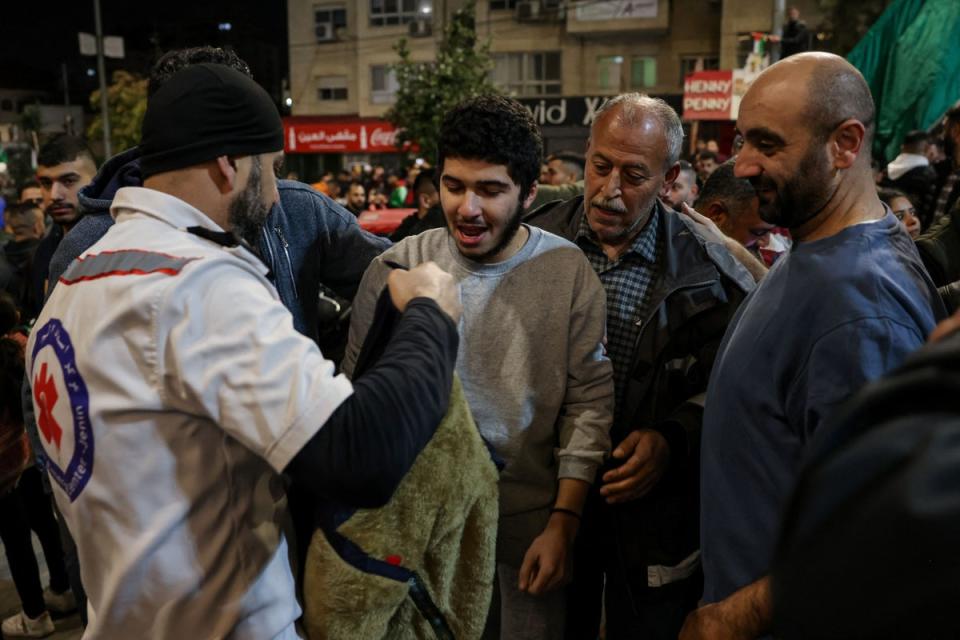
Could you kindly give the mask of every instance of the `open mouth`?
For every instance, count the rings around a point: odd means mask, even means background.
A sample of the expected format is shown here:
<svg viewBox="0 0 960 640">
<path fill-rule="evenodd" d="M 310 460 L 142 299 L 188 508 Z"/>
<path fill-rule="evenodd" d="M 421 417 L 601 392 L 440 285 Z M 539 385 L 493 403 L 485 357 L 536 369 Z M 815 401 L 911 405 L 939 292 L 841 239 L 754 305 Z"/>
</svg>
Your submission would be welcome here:
<svg viewBox="0 0 960 640">
<path fill-rule="evenodd" d="M 470 247 L 479 245 L 483 240 L 488 230 L 487 227 L 474 225 L 456 225 L 456 234 L 458 242 L 464 246 Z"/>
</svg>

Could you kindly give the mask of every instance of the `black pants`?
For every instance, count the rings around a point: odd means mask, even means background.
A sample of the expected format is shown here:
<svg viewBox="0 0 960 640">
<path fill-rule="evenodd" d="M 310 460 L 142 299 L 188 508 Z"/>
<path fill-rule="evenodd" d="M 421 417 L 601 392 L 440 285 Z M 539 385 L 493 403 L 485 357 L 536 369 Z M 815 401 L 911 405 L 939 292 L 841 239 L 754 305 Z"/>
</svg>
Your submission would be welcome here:
<svg viewBox="0 0 960 640">
<path fill-rule="evenodd" d="M 60 594 L 69 588 L 57 523 L 53 514 L 50 497 L 43 490 L 39 471 L 33 466 L 24 472 L 16 488 L 0 498 L 0 531 L 12 577 L 26 615 L 34 619 L 46 610 L 37 561 L 33 551 L 31 536 L 31 529 L 36 532 L 41 543 L 50 576 L 50 589 Z"/>
</svg>

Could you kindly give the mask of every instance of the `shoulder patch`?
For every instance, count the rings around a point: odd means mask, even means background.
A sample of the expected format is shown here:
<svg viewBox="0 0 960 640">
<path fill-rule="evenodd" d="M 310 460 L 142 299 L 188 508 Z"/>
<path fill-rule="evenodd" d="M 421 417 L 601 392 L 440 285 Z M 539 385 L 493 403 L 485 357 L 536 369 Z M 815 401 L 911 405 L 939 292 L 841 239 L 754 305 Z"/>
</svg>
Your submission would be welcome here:
<svg viewBox="0 0 960 640">
<path fill-rule="evenodd" d="M 142 250 L 130 249 L 131 250 L 108 251 L 79 258 L 73 261 L 65 272 L 59 279 L 60 284 L 71 285 L 79 282 L 114 276 L 144 275 L 158 273 L 175 276 L 189 263 L 200 258 L 196 257 L 185 258 L 162 253 Z"/>
</svg>

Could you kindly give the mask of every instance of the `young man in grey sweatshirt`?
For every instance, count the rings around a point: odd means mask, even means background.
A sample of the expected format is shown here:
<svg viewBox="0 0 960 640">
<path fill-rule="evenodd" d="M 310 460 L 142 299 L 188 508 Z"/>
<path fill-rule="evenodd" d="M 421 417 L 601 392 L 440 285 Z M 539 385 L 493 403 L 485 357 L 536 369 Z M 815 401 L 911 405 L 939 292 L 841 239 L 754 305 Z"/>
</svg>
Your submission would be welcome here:
<svg viewBox="0 0 960 640">
<path fill-rule="evenodd" d="M 439 189 L 448 228 L 431 230 L 404 240 L 370 263 L 354 302 L 344 370 L 349 376 L 370 325 L 377 300 L 393 263 L 410 268 L 430 260 L 454 275 L 461 287 L 463 305 L 457 371 L 481 433 L 505 464 L 500 480 L 500 507 L 495 594 L 485 637 L 518 639 L 563 637 L 565 602 L 561 587 L 570 577 L 571 554 L 587 492 L 609 449 L 614 393 L 611 365 L 604 352 L 605 294 L 597 276 L 577 246 L 543 230 L 520 223 L 522 212 L 535 196 L 542 149 L 540 131 L 527 110 L 514 100 L 497 96 L 483 96 L 466 101 L 449 112 L 442 123 L 438 154 Z"/>
</svg>

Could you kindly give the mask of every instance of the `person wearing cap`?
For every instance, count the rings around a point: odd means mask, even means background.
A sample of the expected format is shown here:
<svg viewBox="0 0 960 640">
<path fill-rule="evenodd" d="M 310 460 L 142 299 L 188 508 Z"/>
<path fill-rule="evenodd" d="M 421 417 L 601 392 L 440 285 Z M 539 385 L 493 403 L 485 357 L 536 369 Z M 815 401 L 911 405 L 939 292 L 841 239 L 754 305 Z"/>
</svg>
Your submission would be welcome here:
<svg viewBox="0 0 960 640">
<path fill-rule="evenodd" d="M 300 616 L 282 525 L 286 517 L 281 472 L 322 500 L 363 507 L 385 503 L 441 420 L 449 397 L 458 342 L 459 296 L 451 277 L 432 264 L 394 273 L 388 283 L 391 299 L 403 315 L 382 357 L 363 379 L 353 383 L 335 373 L 313 342 L 296 331 L 261 262 L 239 237 L 262 221 L 278 197 L 273 168 L 279 165 L 283 143 L 281 120 L 268 94 L 245 75 L 221 64 L 196 64 L 177 73 L 150 100 L 142 127 L 142 186 L 119 189 L 111 210 L 117 223 L 65 271 L 40 315 L 27 349 L 27 373 L 33 385 L 33 402 L 56 502 L 76 539 L 88 602 L 89 623 L 83 638 L 297 638 L 294 622 Z"/>
</svg>

